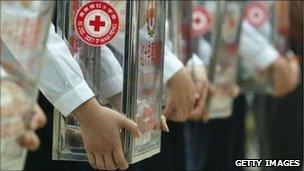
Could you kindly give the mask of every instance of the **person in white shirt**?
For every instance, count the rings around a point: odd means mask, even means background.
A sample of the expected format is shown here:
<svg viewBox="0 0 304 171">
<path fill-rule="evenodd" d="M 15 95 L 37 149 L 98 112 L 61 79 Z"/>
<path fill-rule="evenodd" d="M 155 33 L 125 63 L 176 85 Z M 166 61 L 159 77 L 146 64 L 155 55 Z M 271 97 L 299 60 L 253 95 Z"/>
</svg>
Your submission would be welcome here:
<svg viewBox="0 0 304 171">
<path fill-rule="evenodd" d="M 65 43 L 55 32 L 52 25 L 49 30 L 44 65 L 41 75 L 41 80 L 39 85 L 39 89 L 56 108 L 65 116 L 68 116 L 71 112 L 76 116 L 80 123 L 82 136 L 90 164 L 95 168 L 112 170 L 117 168 L 122 169 L 126 169 L 128 165 L 123 155 L 122 146 L 120 136 L 120 129 L 127 129 L 136 137 L 140 136 L 137 124 L 117 112 L 106 107 L 101 106 L 94 97 L 94 94 L 84 79 L 83 74 L 80 67 L 71 55 Z M 17 50 L 7 41 L 11 35 L 1 35 L 1 36 L 8 47 L 19 60 L 22 61 L 22 54 Z M 112 91 L 114 93 L 119 91 L 120 87 L 119 87 Z M 109 90 L 103 90 L 106 97 Z M 96 141 L 96 139 L 101 139 L 104 141 Z"/>
<path fill-rule="evenodd" d="M 169 99 L 166 106 L 168 106 L 164 109 L 163 113 L 168 119 L 180 122 L 184 122 L 188 118 L 189 112 L 190 114 L 194 107 L 196 93 L 195 90 L 190 73 L 172 52 L 165 47 L 164 58 L 164 83 L 167 87 L 169 95 L 168 94 Z M 123 43 L 124 37 L 124 33 L 120 32 L 110 43 L 110 45 L 121 54 L 125 53 L 124 52 L 124 47 Z M 148 38 L 145 33 L 145 27 L 142 28 L 139 33 L 141 38 L 144 40 Z M 173 113 L 173 108 L 175 111 L 175 116 L 169 116 Z M 176 100 L 178 99 L 185 99 L 183 100 Z"/>
<path fill-rule="evenodd" d="M 242 28 L 240 43 L 239 48 L 239 55 L 243 58 L 249 63 L 248 67 L 257 68 L 262 71 L 267 69 L 274 68 L 273 76 L 274 84 L 275 91 L 273 96 L 278 97 L 283 96 L 294 89 L 297 85 L 299 80 L 299 68 L 297 62 L 292 58 L 282 58 L 277 50 L 273 46 L 265 36 L 264 36 L 246 21 L 243 21 Z M 208 63 L 211 52 L 211 46 L 207 41 L 202 38 L 201 37 L 199 41 L 198 56 L 205 62 L 203 63 Z M 285 74 L 278 77 L 278 73 L 282 73 L 282 69 L 283 70 L 287 71 L 283 73 L 293 73 L 289 77 Z"/>
<path fill-rule="evenodd" d="M 299 83 L 299 67 L 297 62 L 292 58 L 290 59 L 282 57 L 269 41 L 265 36 L 260 33 L 246 21 L 243 21 L 239 47 L 239 55 L 243 57 L 250 65 L 250 67 L 254 67 L 260 70 L 267 70 L 271 69 L 273 74 L 271 76 L 273 80 L 274 90 L 275 90 L 273 96 L 276 97 L 281 97 L 287 94 L 293 90 Z M 210 151 L 210 149 L 219 148 L 219 147 L 210 148 L 206 144 L 206 140 L 208 136 L 202 136 L 202 134 L 196 135 L 195 132 L 204 132 L 207 134 L 206 126 L 202 126 L 198 127 L 195 127 L 188 133 L 189 135 L 194 134 L 185 138 L 193 137 L 200 139 L 200 144 L 205 144 L 200 150 L 202 152 L 198 153 L 198 149 L 187 148 L 191 150 L 189 154 L 185 154 L 197 159 L 189 162 L 192 164 L 187 163 L 189 167 L 187 168 L 198 169 L 207 169 L 214 168 L 216 163 L 222 162 L 224 160 L 220 160 L 219 161 L 220 157 L 216 157 L 217 154 L 223 156 L 223 149 L 219 154 L 214 151 Z M 211 47 L 209 43 L 202 38 L 199 40 L 198 55 L 204 62 L 206 64 L 208 63 L 211 52 Z M 231 155 L 236 155 L 233 157 L 240 154 L 231 154 L 235 152 L 229 152 L 231 153 L 226 155 L 231 157 L 225 159 L 226 164 L 230 162 L 234 159 Z M 215 168 L 223 169 L 227 169 L 234 163 L 229 164 L 229 166 L 222 163 Z M 225 140 L 225 136 L 229 135 L 227 135 L 218 136 L 217 142 L 221 138 Z M 213 155 L 212 160 L 208 159 L 208 155 Z M 219 145 L 219 143 L 208 142 L 209 146 L 213 143 Z M 216 161 L 212 161 L 216 158 L 219 159 Z M 235 129 L 234 135 L 238 131 Z M 209 149 L 209 152 L 207 153 L 206 149 Z M 239 122 L 243 122 L 242 118 Z M 239 138 L 243 136 L 238 135 Z M 212 127 L 215 127 L 214 123 Z M 242 148 L 241 146 L 236 148 Z M 234 123 L 236 125 L 240 124 Z M 194 146 L 193 144 L 189 146 Z M 197 160 L 202 160 L 198 162 Z M 231 120 L 228 122 L 232 122 Z"/>
<path fill-rule="evenodd" d="M 53 25 L 51 26 L 49 32 L 45 56 L 44 65 L 42 70 L 39 88 L 41 91 L 56 108 L 65 116 L 69 115 L 71 113 L 75 114 L 81 125 L 81 132 L 89 160 L 93 167 L 104 169 L 114 169 L 118 167 L 121 169 L 126 169 L 128 165 L 123 156 L 120 135 L 120 130 L 124 128 L 132 132 L 135 137 L 139 137 L 140 135 L 137 124 L 117 112 L 106 107 L 101 106 L 94 97 L 94 94 L 85 81 L 80 67 L 71 55 L 64 41 L 55 33 Z M 6 44 L 7 46 L 17 58 L 23 56 L 18 51 L 14 51 L 10 44 Z M 1 35 L 5 43 L 8 35 Z M 97 136 L 104 141 L 96 141 Z M 103 158 L 105 158 L 106 163 L 103 163 Z"/>
</svg>

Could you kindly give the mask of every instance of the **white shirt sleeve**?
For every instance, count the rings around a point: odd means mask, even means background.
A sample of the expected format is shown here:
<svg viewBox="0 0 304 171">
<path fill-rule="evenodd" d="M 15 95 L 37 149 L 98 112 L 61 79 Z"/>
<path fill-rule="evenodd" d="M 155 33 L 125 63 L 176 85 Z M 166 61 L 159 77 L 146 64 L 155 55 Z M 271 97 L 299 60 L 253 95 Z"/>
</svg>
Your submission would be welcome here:
<svg viewBox="0 0 304 171">
<path fill-rule="evenodd" d="M 0 76 L 1 78 L 7 76 L 8 75 L 6 71 L 3 69 L 1 65 L 0 66 Z"/>
<path fill-rule="evenodd" d="M 101 97 L 106 99 L 102 99 L 105 100 L 110 97 L 121 92 L 122 92 L 123 84 L 123 72 L 122 68 L 112 52 L 108 47 L 102 45 L 101 50 L 101 70 L 100 79 L 101 83 L 99 88 Z"/>
<path fill-rule="evenodd" d="M 200 59 L 196 53 L 193 53 L 192 57 L 188 60 L 186 65 L 189 67 L 194 66 L 203 66 L 204 64 L 204 62 Z"/>
<path fill-rule="evenodd" d="M 55 32 L 54 27 L 52 24 L 49 31 L 45 57 L 40 79 L 39 88 L 41 91 L 52 104 L 65 116 L 69 114 L 79 106 L 86 101 L 94 96 L 94 94 L 84 79 L 82 72 L 79 65 L 73 58 L 70 53 L 68 48 L 64 41 Z"/>
<path fill-rule="evenodd" d="M 183 67 L 183 65 L 181 61 L 175 56 L 165 42 L 164 59 L 164 84 L 166 84 L 169 79 Z M 118 33 L 117 37 L 111 41 L 111 46 L 115 48 L 119 53 L 124 54 L 124 33 Z M 141 31 L 140 34 L 143 34 Z M 142 37 L 144 37 L 143 35 Z"/>
<path fill-rule="evenodd" d="M 210 43 L 203 38 L 199 38 L 198 44 L 198 48 L 197 53 L 198 57 L 203 61 L 204 65 L 208 65 L 209 63 L 212 51 L 212 47 L 211 47 Z"/>
<path fill-rule="evenodd" d="M 118 32 L 116 36 L 116 37 L 111 40 L 110 44 L 114 49 L 115 47 L 115 50 L 122 55 L 124 54 L 125 40 L 125 33 L 121 32 Z"/>
<path fill-rule="evenodd" d="M 164 59 L 164 84 L 166 84 L 169 79 L 174 75 L 183 67 L 183 63 L 173 54 L 171 50 L 167 45 L 165 42 Z"/>
<path fill-rule="evenodd" d="M 278 52 L 267 39 L 246 21 L 244 21 L 242 25 L 242 29 L 243 29 L 241 34 L 239 51 L 242 58 L 248 62 L 252 64 L 252 66 L 260 70 L 263 70 L 270 66 L 279 56 Z"/>
</svg>

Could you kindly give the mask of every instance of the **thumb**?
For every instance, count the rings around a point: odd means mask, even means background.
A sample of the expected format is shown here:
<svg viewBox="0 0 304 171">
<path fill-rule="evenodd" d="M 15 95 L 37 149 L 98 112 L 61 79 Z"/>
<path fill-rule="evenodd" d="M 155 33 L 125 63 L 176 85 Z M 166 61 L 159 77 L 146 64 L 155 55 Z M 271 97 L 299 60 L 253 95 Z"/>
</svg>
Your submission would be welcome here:
<svg viewBox="0 0 304 171">
<path fill-rule="evenodd" d="M 122 128 L 124 128 L 128 131 L 136 138 L 140 138 L 142 136 L 137 124 L 138 123 L 136 123 L 133 121 L 125 117 L 124 116 L 122 123 Z"/>
</svg>

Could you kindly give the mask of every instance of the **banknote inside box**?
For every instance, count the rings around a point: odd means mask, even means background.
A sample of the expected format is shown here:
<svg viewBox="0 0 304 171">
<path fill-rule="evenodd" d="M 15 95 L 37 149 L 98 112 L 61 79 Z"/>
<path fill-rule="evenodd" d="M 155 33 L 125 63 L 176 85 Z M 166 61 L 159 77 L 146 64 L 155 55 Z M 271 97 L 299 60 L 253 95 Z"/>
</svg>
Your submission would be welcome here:
<svg viewBox="0 0 304 171">
<path fill-rule="evenodd" d="M 156 154 L 160 152 L 160 139 L 161 133 L 156 127 L 159 122 L 161 113 L 161 105 L 163 61 L 163 43 L 164 39 L 163 35 L 164 21 L 164 2 L 156 1 L 104 1 L 111 5 L 119 15 L 119 31 L 115 37 L 107 44 L 97 47 L 93 47 L 86 44 L 77 37 L 73 24 L 75 15 L 78 9 L 87 2 L 81 1 L 60 1 L 57 9 L 58 13 L 57 20 L 57 33 L 68 42 L 69 48 L 73 56 L 78 62 L 84 74 L 84 78 L 94 92 L 98 100 L 101 104 L 126 115 L 128 118 L 132 119 L 137 123 L 142 134 L 142 137 L 138 139 L 133 138 L 127 131 L 123 133 L 122 138 L 124 145 L 124 151 L 126 158 L 129 163 L 134 163 Z M 83 145 L 79 123 L 73 113 L 64 118 L 57 109 L 54 113 L 53 146 L 53 159 L 58 160 L 68 160 L 87 161 L 86 153 Z M 113 75 L 107 73 L 116 73 L 115 77 L 116 83 L 107 89 L 107 80 L 112 79 Z M 106 47 L 112 51 L 114 58 L 104 55 Z M 126 11 L 126 6 L 130 7 Z"/>
<path fill-rule="evenodd" d="M 37 85 L 45 49 L 47 35 L 52 14 L 53 2 L 30 2 L 16 1 L 12 2 L 6 1 L 1 1 L 1 13 L 0 17 L 1 27 L 1 59 L 0 63 L 1 75 L 1 113 L 1 153 L 0 170 L 23 170 L 27 152 L 27 150 L 19 145 L 17 141 L 18 136 L 26 130 L 26 125 L 31 117 L 32 112 L 36 99 L 38 93 L 38 89 Z"/>
</svg>

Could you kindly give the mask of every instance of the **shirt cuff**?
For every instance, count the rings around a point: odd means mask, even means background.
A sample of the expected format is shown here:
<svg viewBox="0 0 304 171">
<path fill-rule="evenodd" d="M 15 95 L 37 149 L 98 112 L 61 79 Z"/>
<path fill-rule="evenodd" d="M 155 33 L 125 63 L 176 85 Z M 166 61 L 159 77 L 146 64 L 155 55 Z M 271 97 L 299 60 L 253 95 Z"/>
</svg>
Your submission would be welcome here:
<svg viewBox="0 0 304 171">
<path fill-rule="evenodd" d="M 78 107 L 85 102 L 91 98 L 94 97 L 94 94 L 85 81 L 83 81 L 75 87 L 69 91 L 57 100 L 54 104 L 55 107 L 65 116 L 69 115 L 71 113 Z"/>
<path fill-rule="evenodd" d="M 100 90 L 104 90 L 105 91 L 101 91 L 100 94 L 103 99 L 104 100 L 105 100 L 110 97 L 119 93 L 122 92 L 123 80 L 123 75 L 121 74 L 105 81 L 102 81 L 101 83 Z"/>
<path fill-rule="evenodd" d="M 189 67 L 196 66 L 200 66 L 204 65 L 203 61 L 196 55 L 198 54 L 193 53 L 192 57 L 187 61 L 187 66 Z"/>
<path fill-rule="evenodd" d="M 268 46 L 264 48 L 262 48 L 264 49 L 260 52 L 256 61 L 256 67 L 260 70 L 264 70 L 270 66 L 279 56 L 279 54 L 277 50 L 275 50 L 272 46 Z"/>
<path fill-rule="evenodd" d="M 183 65 L 182 63 L 177 57 L 173 56 L 165 56 L 164 59 L 165 57 L 164 64 L 164 77 L 163 81 L 165 81 L 162 83 L 166 84 L 169 79 L 175 75 L 182 67 L 183 69 Z"/>
</svg>

